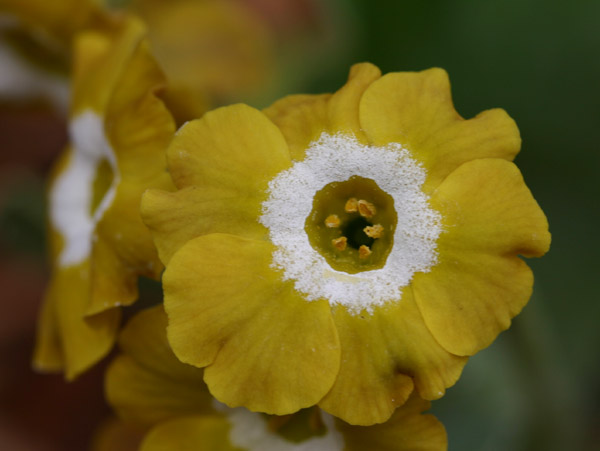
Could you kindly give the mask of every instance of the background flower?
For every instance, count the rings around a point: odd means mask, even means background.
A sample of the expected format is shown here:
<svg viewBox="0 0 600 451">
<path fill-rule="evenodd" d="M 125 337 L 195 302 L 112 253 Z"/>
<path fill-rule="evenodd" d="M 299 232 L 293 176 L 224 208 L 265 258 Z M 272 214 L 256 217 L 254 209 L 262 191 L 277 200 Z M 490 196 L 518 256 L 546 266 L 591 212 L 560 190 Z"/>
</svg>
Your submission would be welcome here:
<svg viewBox="0 0 600 451">
<path fill-rule="evenodd" d="M 414 396 L 393 415 L 389 422 L 371 427 L 351 426 L 325 414 L 315 407 L 286 417 L 267 416 L 241 408 L 232 409 L 215 402 L 204 383 L 202 370 L 179 362 L 171 350 L 166 337 L 167 318 L 161 305 L 138 313 L 126 326 L 120 336 L 121 355 L 117 356 L 107 371 L 106 388 L 107 397 L 123 421 L 147 430 L 140 449 L 146 451 L 165 449 L 212 451 L 216 449 L 230 450 L 239 449 L 253 451 L 305 451 L 312 450 L 335 451 L 358 451 L 370 446 L 382 451 L 424 450 L 439 451 L 446 449 L 446 435 L 442 424 L 430 415 L 421 415 L 430 404 Z M 107 433 L 114 431 L 114 426 Z"/>
<path fill-rule="evenodd" d="M 137 213 L 141 193 L 150 186 L 167 188 L 171 186 L 164 164 L 164 150 L 174 131 L 173 118 L 157 95 L 164 84 L 164 77 L 148 52 L 143 25 L 135 19 L 124 19 L 105 31 L 91 31 L 77 35 L 74 61 L 73 94 L 69 127 L 71 143 L 56 165 L 48 194 L 50 241 L 53 272 L 40 315 L 37 344 L 34 357 L 34 367 L 44 371 L 64 370 L 67 378 L 72 379 L 95 363 L 109 351 L 116 337 L 120 317 L 119 306 L 132 304 L 137 298 L 139 275 L 157 279 L 162 269 L 149 235 Z"/>
</svg>

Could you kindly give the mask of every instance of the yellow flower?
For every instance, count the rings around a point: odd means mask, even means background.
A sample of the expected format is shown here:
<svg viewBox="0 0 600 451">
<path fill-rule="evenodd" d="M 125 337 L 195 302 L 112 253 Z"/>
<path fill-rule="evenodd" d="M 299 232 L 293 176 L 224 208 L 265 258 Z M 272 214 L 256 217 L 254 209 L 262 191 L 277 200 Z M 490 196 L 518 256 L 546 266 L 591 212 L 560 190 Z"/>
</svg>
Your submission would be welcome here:
<svg viewBox="0 0 600 451">
<path fill-rule="evenodd" d="M 488 110 L 466 121 L 453 110 L 447 73 L 437 68 L 417 73 L 393 73 L 382 76 L 377 68 L 367 63 L 352 68 L 347 84 L 333 95 L 298 95 L 285 98 L 261 112 L 241 104 L 215 110 L 181 128 L 168 149 L 168 164 L 177 192 L 149 191 L 142 199 L 142 216 L 150 228 L 166 270 L 163 278 L 170 344 L 179 360 L 205 369 L 204 377 L 213 395 L 223 403 L 281 416 L 315 404 L 351 424 L 367 425 L 384 421 L 416 391 L 423 399 L 437 399 L 457 380 L 468 357 L 491 343 L 528 301 L 532 288 L 532 273 L 519 256 L 540 256 L 548 250 L 550 238 L 546 219 L 511 161 L 521 148 L 517 126 L 502 109 Z"/>
<path fill-rule="evenodd" d="M 285 451 L 318 450 L 329 451 L 377 449 L 383 451 L 400 450 L 446 450 L 447 440 L 443 425 L 431 415 L 421 415 L 430 404 L 413 395 L 404 407 L 398 409 L 388 423 L 369 427 L 351 426 L 324 413 L 316 407 L 283 417 L 268 416 L 241 408 L 231 409 L 215 401 L 210 395 L 202 379 L 203 370 L 180 363 L 170 349 L 165 332 L 168 321 L 161 305 L 141 312 L 130 321 L 122 332 L 119 341 L 123 353 L 115 358 L 107 372 L 106 379 L 107 397 L 123 422 L 151 429 L 142 441 L 141 450 L 152 451 L 168 449 L 181 450 L 240 450 L 263 451 L 270 450 Z"/>
<path fill-rule="evenodd" d="M 93 31 L 83 33 L 76 39 L 73 84 L 73 96 L 69 125 L 71 144 L 56 166 L 49 192 L 49 217 L 52 264 L 52 276 L 40 318 L 34 366 L 42 370 L 65 370 L 67 378 L 72 379 L 97 361 L 109 351 L 116 337 L 120 314 L 116 306 L 132 304 L 137 297 L 137 280 L 140 275 L 157 278 L 162 270 L 150 234 L 143 224 L 138 212 L 142 192 L 149 187 L 171 188 L 171 183 L 165 167 L 164 152 L 174 132 L 174 124 L 170 114 L 156 96 L 164 82 L 164 77 L 149 54 L 141 23 L 132 19 L 115 24 L 113 29 L 105 32 Z"/>
</svg>

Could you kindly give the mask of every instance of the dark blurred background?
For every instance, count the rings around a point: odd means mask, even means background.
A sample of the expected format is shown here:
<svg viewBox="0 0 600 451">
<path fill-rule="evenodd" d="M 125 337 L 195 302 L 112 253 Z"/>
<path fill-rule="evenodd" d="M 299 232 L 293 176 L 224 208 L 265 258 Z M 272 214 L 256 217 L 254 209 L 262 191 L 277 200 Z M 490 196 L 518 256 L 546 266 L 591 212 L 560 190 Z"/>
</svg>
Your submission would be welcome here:
<svg viewBox="0 0 600 451">
<path fill-rule="evenodd" d="M 408 0 L 279 0 L 245 0 L 269 22 L 275 33 L 294 34 L 317 51 L 319 39 L 327 40 L 325 63 L 287 48 L 284 67 L 308 66 L 302 77 L 281 83 L 279 90 L 262 94 L 254 103 L 261 108 L 282 94 L 330 92 L 340 88 L 351 64 L 368 60 L 386 72 L 425 69 L 436 65 L 449 71 L 456 109 L 466 118 L 493 107 L 502 107 L 517 121 L 523 140 L 522 152 L 516 160 L 532 192 L 549 218 L 553 241 L 549 255 L 530 262 L 536 277 L 534 297 L 509 329 L 494 344 L 471 359 L 460 381 L 433 405 L 433 412 L 446 424 L 451 450 L 519 451 L 540 450 L 600 450 L 600 300 L 597 280 L 600 273 L 600 182 L 600 0 L 562 2 L 555 0 Z M 2 289 L 0 323 L 0 448 L 8 450 L 84 450 L 98 420 L 108 412 L 101 399 L 101 368 L 68 386 L 59 377 L 35 375 L 29 368 L 36 314 L 47 277 L 44 252 L 44 188 L 48 169 L 65 142 L 64 118 L 43 102 L 0 101 L 0 281 Z"/>
</svg>

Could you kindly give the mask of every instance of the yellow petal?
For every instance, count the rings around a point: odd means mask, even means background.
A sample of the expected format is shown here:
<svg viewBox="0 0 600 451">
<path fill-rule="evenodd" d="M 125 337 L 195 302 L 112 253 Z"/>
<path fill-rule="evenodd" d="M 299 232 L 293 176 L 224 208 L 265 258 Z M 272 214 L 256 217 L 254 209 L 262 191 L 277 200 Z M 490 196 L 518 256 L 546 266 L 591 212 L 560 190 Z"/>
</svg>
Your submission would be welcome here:
<svg viewBox="0 0 600 451">
<path fill-rule="evenodd" d="M 347 83 L 338 91 L 334 94 L 310 95 L 294 95 L 283 98 L 264 110 L 265 114 L 277 125 L 283 134 L 289 146 L 291 156 L 294 161 L 302 160 L 310 143 L 318 139 L 322 133 L 326 132 L 330 134 L 345 133 L 364 139 L 359 122 L 358 108 L 360 99 L 365 89 L 381 75 L 379 68 L 367 63 L 363 63 L 352 66 Z"/>
<path fill-rule="evenodd" d="M 203 381 L 203 370 L 182 363 L 175 357 L 168 344 L 166 336 L 167 318 L 161 305 L 138 313 L 126 326 L 119 337 L 119 344 L 124 353 L 113 361 L 107 371 L 105 384 L 107 398 L 109 402 L 122 418 L 144 424 L 150 424 L 173 417 L 190 414 L 212 413 L 211 397 Z"/>
<path fill-rule="evenodd" d="M 84 317 L 90 287 L 89 278 L 89 260 L 85 260 L 82 264 L 57 269 L 54 273 L 48 289 L 46 302 L 53 306 L 55 323 L 51 327 L 58 331 L 64 359 L 64 367 L 67 379 L 71 380 L 96 363 L 107 354 L 115 342 L 120 318 L 120 312 L 116 310 L 108 311 L 89 317 Z M 34 365 L 43 367 L 48 355 L 42 348 L 38 348 Z"/>
<path fill-rule="evenodd" d="M 165 377 L 177 379 L 181 381 L 188 381 L 195 386 L 194 390 L 207 392 L 202 383 L 198 384 L 202 379 L 202 371 L 197 368 L 181 363 L 175 356 L 169 345 L 166 334 L 167 326 L 167 317 L 161 304 L 140 312 L 129 321 L 122 331 L 119 337 L 119 346 L 124 353 L 133 357 L 138 364 L 146 370 L 161 374 Z"/>
<path fill-rule="evenodd" d="M 509 327 L 511 318 L 519 313 L 531 295 L 533 279 L 530 269 L 517 255 L 542 256 L 547 250 L 551 241 L 546 218 L 526 187 L 518 170 L 512 163 L 496 159 L 483 159 L 466 163 L 450 175 L 442 184 L 431 199 L 432 206 L 442 213 L 445 231 L 438 240 L 439 262 L 430 272 L 415 275 L 413 285 L 417 303 L 431 332 L 444 348 L 457 355 L 471 355 L 490 344 L 501 331 Z"/>
<path fill-rule="evenodd" d="M 143 424 L 151 424 L 182 415 L 212 412 L 210 396 L 202 379 L 202 371 L 197 368 L 193 368 L 199 373 L 194 381 L 187 379 L 182 380 L 174 375 L 164 374 L 168 367 L 162 372 L 158 372 L 151 368 L 145 367 L 129 355 L 120 355 L 113 360 L 106 374 L 105 387 L 107 399 L 121 418 Z M 182 366 L 188 365 L 177 362 Z"/>
<path fill-rule="evenodd" d="M 416 305 L 410 288 L 406 288 L 400 301 L 377 308 L 370 314 L 352 315 L 339 308 L 334 315 L 342 349 L 342 359 L 338 376 L 332 389 L 320 404 L 327 411 L 351 424 L 367 425 L 386 421 L 397 406 L 402 404 L 411 393 L 413 385 L 421 397 L 428 399 L 439 399 L 448 387 L 456 382 L 468 359 L 451 354 L 439 345 L 428 330 Z"/>
<path fill-rule="evenodd" d="M 364 137 L 361 125 L 359 121 L 359 106 L 360 100 L 364 92 L 373 82 L 381 77 L 381 72 L 377 67 L 369 63 L 355 64 L 351 69 L 347 83 L 330 98 L 328 106 L 329 132 L 333 134 L 340 132 L 352 135 L 363 141 Z"/>
<path fill-rule="evenodd" d="M 123 174 L 123 179 L 119 185 L 114 200 L 95 227 L 92 249 L 92 286 L 87 314 L 94 314 L 116 306 L 132 304 L 138 297 L 137 281 L 139 276 L 158 279 L 163 269 L 153 242 L 151 233 L 143 223 L 139 211 L 142 192 L 149 186 L 160 186 L 162 178 L 148 179 L 146 186 L 126 180 L 129 174 Z M 166 180 L 163 185 L 170 183 Z"/>
<path fill-rule="evenodd" d="M 442 213 L 445 232 L 440 238 L 439 245 L 457 249 L 477 250 L 500 254 L 511 255 L 520 254 L 529 257 L 540 257 L 548 251 L 550 243 L 547 219 L 525 184 L 518 168 L 512 163 L 496 159 L 483 159 L 466 163 L 454 172 L 439 188 L 431 199 L 432 206 Z"/>
<path fill-rule="evenodd" d="M 103 423 L 96 431 L 92 440 L 90 451 L 133 451 L 138 450 L 142 440 L 146 432 L 146 430 L 138 425 L 112 418 Z"/>
<path fill-rule="evenodd" d="M 106 113 L 106 133 L 117 157 L 119 172 L 129 175 L 129 180 L 140 185 L 155 183 L 156 176 L 162 176 L 165 180 L 169 179 L 166 169 L 165 153 L 175 131 L 174 120 L 162 101 L 157 96 L 165 88 L 166 80 L 159 67 L 152 57 L 146 41 L 142 41 L 132 52 L 116 82 L 108 103 Z"/>
<path fill-rule="evenodd" d="M 106 134 L 116 157 L 119 177 L 115 198 L 96 226 L 93 250 L 92 282 L 91 301 L 86 313 L 94 314 L 115 306 L 132 304 L 137 298 L 137 279 L 140 275 L 152 278 L 159 278 L 162 268 L 149 231 L 143 223 L 139 214 L 139 207 L 142 193 L 149 188 L 172 189 L 172 183 L 166 169 L 166 149 L 174 133 L 174 121 L 162 101 L 155 95 L 164 83 L 164 78 L 157 65 L 152 58 L 145 42 L 141 42 L 132 52 L 117 79 L 106 108 L 105 125 Z M 104 60 L 106 65 L 111 55 Z"/>
<path fill-rule="evenodd" d="M 97 234 L 92 247 L 92 253 L 93 269 L 90 274 L 91 280 L 88 303 L 85 311 L 86 315 L 93 315 L 115 307 L 131 305 L 137 298 L 137 282 L 138 276 L 137 272 L 120 260 L 117 250 L 113 246 L 126 243 L 128 247 L 135 248 L 132 243 L 127 243 L 128 237 L 120 229 L 118 236 L 104 237 L 100 239 Z M 124 218 L 120 218 L 118 222 L 122 223 Z"/>
<path fill-rule="evenodd" d="M 64 367 L 64 357 L 60 340 L 60 335 L 55 314 L 55 298 L 50 296 L 46 295 L 42 304 L 38 319 L 36 340 L 32 362 L 34 369 L 41 372 L 56 372 L 61 371 Z"/>
<path fill-rule="evenodd" d="M 230 427 L 225 418 L 218 416 L 190 416 L 172 420 L 158 425 L 151 430 L 143 441 L 140 451 L 237 451 L 240 449 L 230 445 L 229 434 Z"/>
<path fill-rule="evenodd" d="M 327 106 L 331 94 L 323 94 L 319 95 L 293 95 L 285 97 L 262 111 L 280 129 L 286 140 L 292 160 L 297 161 L 304 159 L 306 150 L 311 142 L 317 140 L 322 133 L 327 130 L 328 113 Z"/>
<path fill-rule="evenodd" d="M 367 450 L 390 451 L 441 451 L 447 449 L 447 436 L 444 426 L 432 415 L 423 415 L 422 412 L 430 408 L 430 403 L 422 400 L 414 394 L 403 406 L 397 409 L 388 422 L 368 427 L 354 426 L 338 421 L 336 425 L 344 436 L 347 451 L 362 451 Z"/>
<path fill-rule="evenodd" d="M 436 341 L 427 328 L 415 302 L 411 288 L 407 287 L 404 291 L 402 298 L 399 303 L 390 303 L 380 308 L 376 308 L 374 314 L 375 327 L 380 331 L 388 345 L 388 349 L 394 361 L 396 370 L 408 375 L 414 379 L 415 387 L 420 397 L 431 400 L 440 398 L 444 393 L 446 388 L 452 386 L 458 379 L 468 358 L 456 356 L 448 352 Z"/>
<path fill-rule="evenodd" d="M 104 112 L 106 108 L 114 87 L 124 67 L 145 34 L 145 28 L 141 21 L 130 17 L 116 24 L 110 32 L 86 31 L 79 34 L 75 40 L 74 49 L 74 60 L 71 114 L 75 116 L 88 108 L 98 112 Z"/>
<path fill-rule="evenodd" d="M 263 199 L 259 197 L 241 196 L 237 192 L 221 186 L 211 186 L 200 189 L 194 185 L 175 192 L 169 192 L 157 190 L 147 190 L 142 199 L 141 211 L 143 220 L 151 231 L 162 262 L 167 265 L 174 253 L 188 241 L 198 236 L 217 232 L 228 233 L 255 239 L 265 239 L 268 232 L 257 220 L 261 213 Z"/>
<path fill-rule="evenodd" d="M 268 182 L 275 175 L 290 165 L 290 159 L 287 145 L 280 131 L 263 113 L 245 105 L 240 104 L 217 109 L 207 113 L 201 119 L 187 123 L 178 131 L 168 150 L 169 169 L 176 186 L 180 188 L 193 185 L 200 187 L 217 186 L 225 187 L 244 196 L 255 196 L 265 192 Z"/>
<path fill-rule="evenodd" d="M 52 291 L 53 280 L 51 279 L 45 294 L 38 318 L 36 332 L 36 340 L 33 353 L 32 365 L 35 370 L 42 372 L 58 372 L 63 370 L 65 366 L 65 360 L 56 310 L 57 296 L 51 295 Z M 47 236 L 50 261 L 56 262 L 65 244 L 62 236 L 52 227 L 48 227 Z M 72 154 L 72 150 L 69 146 L 57 159 L 51 170 L 49 183 L 49 187 L 55 183 L 56 179 L 68 164 Z"/>
<path fill-rule="evenodd" d="M 409 72 L 388 74 L 371 84 L 362 97 L 360 107 L 360 122 L 369 140 L 376 145 L 385 145 L 392 142 L 402 143 L 427 169 L 428 177 L 424 187 L 425 192 L 431 192 L 446 176 L 463 163 L 477 158 L 500 158 L 512 160 L 519 151 L 521 142 L 518 130 L 513 120 L 501 109 L 488 110 L 469 120 L 462 119 L 454 109 L 450 93 L 450 86 L 447 74 L 441 69 L 430 69 L 422 72 L 414 73 Z"/>
<path fill-rule="evenodd" d="M 165 307 L 169 317 L 168 337 L 173 350 L 180 360 L 199 367 L 208 366 L 205 371 L 205 380 L 212 394 L 219 400 L 233 407 L 244 406 L 252 410 L 281 415 L 288 414 L 317 403 L 331 388 L 339 367 L 339 343 L 327 301 L 308 302 L 294 290 L 292 282 L 282 282 L 281 275 L 270 268 L 273 245 L 264 241 L 255 241 L 229 235 L 213 234 L 191 240 L 173 256 L 164 274 Z"/>
<path fill-rule="evenodd" d="M 339 306 L 334 312 L 334 318 L 340 339 L 342 353 L 339 373 L 331 390 L 319 404 L 322 409 L 350 424 L 361 425 L 369 425 L 386 421 L 392 414 L 395 408 L 406 402 L 414 387 L 412 379 L 396 369 L 383 335 L 376 328 L 372 320 L 365 315 L 352 315 Z"/>
</svg>

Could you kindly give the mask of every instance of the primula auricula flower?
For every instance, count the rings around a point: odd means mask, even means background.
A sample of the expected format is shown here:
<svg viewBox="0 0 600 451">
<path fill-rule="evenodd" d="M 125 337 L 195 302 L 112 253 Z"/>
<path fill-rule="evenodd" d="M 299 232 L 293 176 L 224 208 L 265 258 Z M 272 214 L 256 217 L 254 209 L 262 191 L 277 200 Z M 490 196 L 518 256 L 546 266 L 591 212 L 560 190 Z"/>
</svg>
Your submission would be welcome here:
<svg viewBox="0 0 600 451">
<path fill-rule="evenodd" d="M 229 406 L 282 415 L 314 404 L 349 423 L 366 425 L 384 421 L 416 391 L 423 399 L 437 399 L 457 380 L 468 356 L 489 345 L 528 301 L 532 288 L 532 272 L 519 256 L 541 256 L 550 247 L 547 221 L 512 161 L 520 149 L 520 137 L 514 121 L 501 109 L 488 110 L 466 121 L 453 108 L 447 75 L 442 69 L 384 75 L 368 63 L 352 68 L 347 84 L 335 94 L 288 96 L 262 112 L 243 105 L 220 108 L 181 128 L 168 149 L 168 164 L 177 192 L 151 190 L 142 197 L 142 216 L 151 230 L 166 271 L 163 276 L 169 341 L 179 360 L 205 369 L 204 378 L 214 396 Z"/>
<path fill-rule="evenodd" d="M 143 25 L 135 19 L 124 19 L 109 30 L 84 32 L 76 39 L 74 60 L 73 95 L 69 124 L 71 144 L 56 166 L 49 191 L 49 220 L 53 272 L 40 319 L 34 366 L 42 370 L 64 370 L 69 380 L 82 372 L 108 352 L 115 340 L 120 316 L 117 306 L 131 304 L 137 297 L 137 280 L 140 275 L 157 278 L 162 270 L 150 234 L 139 218 L 139 205 L 141 194 L 148 186 L 169 189 L 172 185 L 165 168 L 164 151 L 172 137 L 175 127 L 171 116 L 157 95 L 164 82 L 164 77 L 149 53 Z"/>
<path fill-rule="evenodd" d="M 122 420 L 150 428 L 140 447 L 141 451 L 155 451 L 167 449 L 203 451 L 226 450 L 271 451 L 331 451 L 376 449 L 381 451 L 402 450 L 446 450 L 446 434 L 443 426 L 434 416 L 420 414 L 429 407 L 429 403 L 414 396 L 402 407 L 398 409 L 387 423 L 370 427 L 352 426 L 323 413 L 316 406 L 285 417 L 270 416 L 240 408 L 232 409 L 217 402 L 211 397 L 203 380 L 203 370 L 181 363 L 170 350 L 166 335 L 167 318 L 161 305 L 139 313 L 129 322 L 120 335 L 119 343 L 123 353 L 115 358 L 107 372 L 106 379 L 107 397 Z"/>
</svg>

